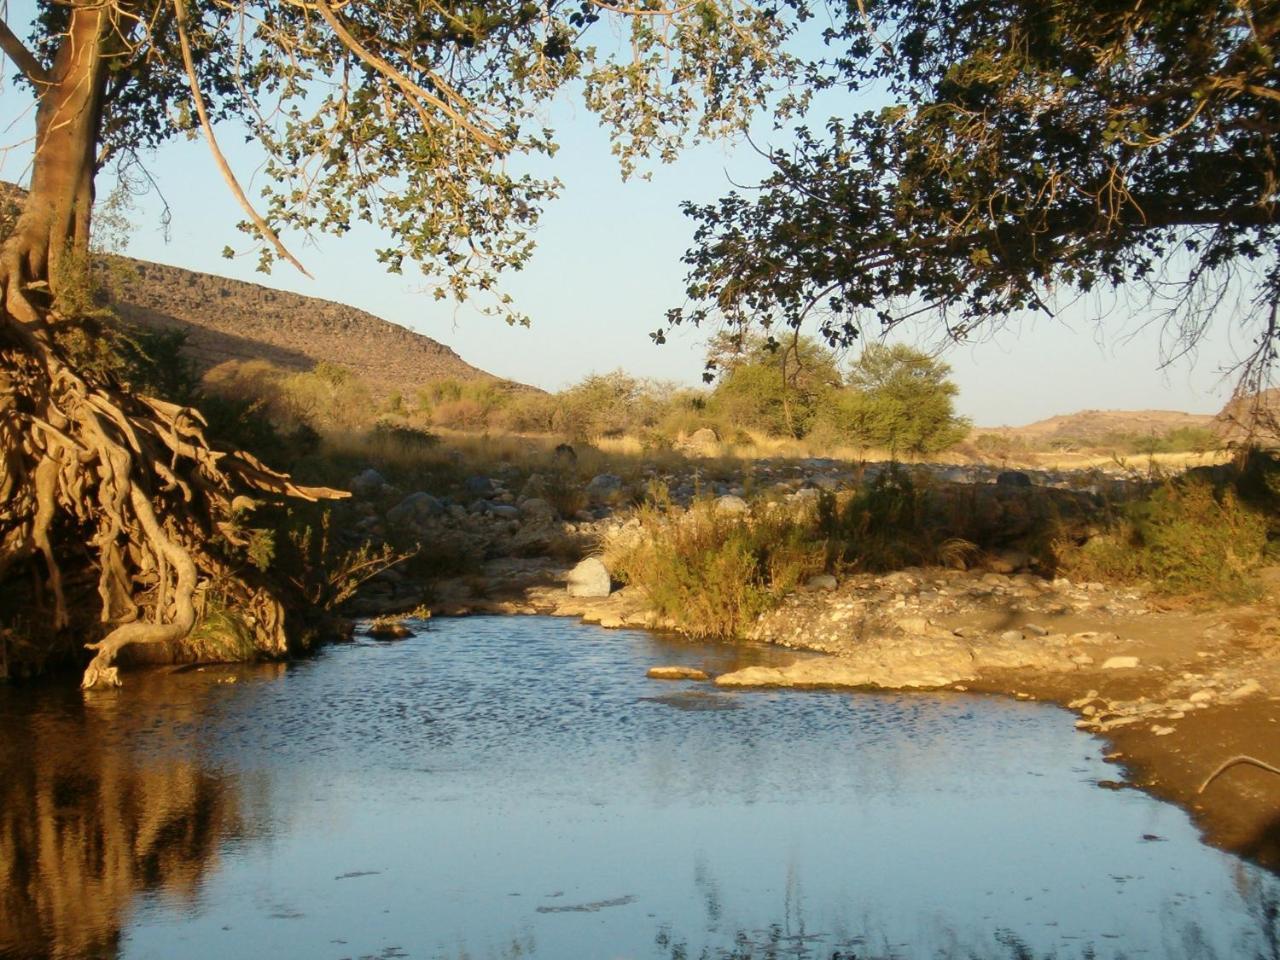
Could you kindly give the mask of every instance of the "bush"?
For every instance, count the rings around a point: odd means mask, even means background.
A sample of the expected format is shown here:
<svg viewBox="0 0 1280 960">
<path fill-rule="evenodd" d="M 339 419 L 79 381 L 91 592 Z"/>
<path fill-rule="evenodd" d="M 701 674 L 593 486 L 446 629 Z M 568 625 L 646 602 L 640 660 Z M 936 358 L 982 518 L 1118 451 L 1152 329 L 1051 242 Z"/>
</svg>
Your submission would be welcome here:
<svg viewBox="0 0 1280 960">
<path fill-rule="evenodd" d="M 1256 597 L 1259 588 L 1254 573 L 1263 562 L 1268 544 L 1267 520 L 1263 514 L 1242 503 L 1230 486 L 1218 492 L 1207 479 L 1192 477 L 1165 482 L 1149 496 L 1128 505 L 1104 533 L 1080 545 L 1070 544 L 1059 546 L 1060 568 L 1069 575 L 1081 579 L 1129 582 L 1148 579 L 1159 592 L 1205 597 L 1218 600 L 1243 601 Z"/>
<path fill-rule="evenodd" d="M 628 543 L 613 543 L 611 560 L 621 579 L 642 589 L 657 612 L 673 620 L 681 631 L 696 638 L 736 639 L 742 637 L 756 617 L 775 606 L 806 577 L 824 569 L 825 543 L 814 540 L 812 516 L 791 514 L 776 506 L 772 511 L 759 506 L 746 515 L 718 512 L 713 502 L 699 500 L 685 514 L 672 514 L 665 503 L 643 507 L 639 513 L 642 536 Z"/>
</svg>

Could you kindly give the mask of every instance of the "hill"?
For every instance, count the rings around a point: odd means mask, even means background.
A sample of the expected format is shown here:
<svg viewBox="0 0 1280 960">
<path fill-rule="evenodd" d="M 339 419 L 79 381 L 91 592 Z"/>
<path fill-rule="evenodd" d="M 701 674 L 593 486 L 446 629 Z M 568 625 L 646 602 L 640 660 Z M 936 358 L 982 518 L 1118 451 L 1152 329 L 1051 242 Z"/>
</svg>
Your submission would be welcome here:
<svg viewBox="0 0 1280 960">
<path fill-rule="evenodd" d="M 1273 388 L 1252 396 L 1232 399 L 1215 418 L 1214 427 L 1227 442 L 1240 443 L 1249 440 L 1268 446 L 1280 445 L 1280 388 Z"/>
<path fill-rule="evenodd" d="M 203 372 L 227 360 L 263 359 L 291 371 L 311 370 L 318 361 L 329 361 L 352 369 L 380 398 L 397 391 L 410 395 L 427 380 L 496 380 L 500 379 L 462 360 L 452 349 L 430 338 L 348 305 L 277 290 L 256 284 L 115 255 L 109 265 L 111 304 L 123 319 L 149 329 L 181 329 L 187 336 L 185 351 Z"/>
<path fill-rule="evenodd" d="M 1075 413 L 1055 416 L 1020 427 L 980 428 L 978 432 L 996 432 L 1009 437 L 1023 440 L 1030 447 L 1044 447 L 1068 443 L 1084 446 L 1094 445 L 1116 435 L 1148 435 L 1161 436 L 1173 430 L 1185 428 L 1213 428 L 1216 418 L 1210 414 L 1195 414 L 1178 411 L 1151 410 L 1131 411 L 1109 410 L 1083 410 Z"/>
</svg>

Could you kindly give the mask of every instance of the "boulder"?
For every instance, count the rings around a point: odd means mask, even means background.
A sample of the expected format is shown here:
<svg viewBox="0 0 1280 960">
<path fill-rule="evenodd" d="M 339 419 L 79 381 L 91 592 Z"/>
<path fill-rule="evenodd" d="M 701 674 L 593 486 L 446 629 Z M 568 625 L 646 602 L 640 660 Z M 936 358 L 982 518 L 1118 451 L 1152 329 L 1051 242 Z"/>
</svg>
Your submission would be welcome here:
<svg viewBox="0 0 1280 960">
<path fill-rule="evenodd" d="M 556 510 L 546 500 L 539 498 L 528 498 L 519 502 L 518 506 L 521 516 L 530 520 L 554 520 L 558 516 Z"/>
<path fill-rule="evenodd" d="M 497 492 L 501 485 L 492 478 L 478 475 L 468 477 L 464 482 L 464 488 L 468 494 L 479 497 L 487 497 Z"/>
<path fill-rule="evenodd" d="M 717 513 L 732 514 L 744 514 L 749 512 L 749 506 L 746 500 L 740 496 L 729 494 L 717 498 L 715 502 L 715 509 Z"/>
<path fill-rule="evenodd" d="M 673 449 L 688 456 L 714 456 L 719 450 L 720 438 L 713 429 L 705 427 L 697 430 L 688 436 L 680 438 L 673 445 Z"/>
<path fill-rule="evenodd" d="M 819 574 L 809 578 L 805 584 L 805 588 L 810 591 L 832 592 L 836 590 L 838 586 L 838 582 L 835 576 L 828 574 Z"/>
<path fill-rule="evenodd" d="M 622 499 L 624 486 L 622 478 L 611 474 L 599 474 L 591 479 L 584 490 L 591 503 L 614 503 Z"/>
<path fill-rule="evenodd" d="M 407 496 L 387 512 L 387 522 L 395 526 L 413 525 L 444 513 L 444 505 L 435 497 L 428 493 L 420 491 Z"/>
<path fill-rule="evenodd" d="M 413 632 L 400 621 L 374 620 L 366 630 L 366 635 L 376 639 L 385 640 L 405 639 L 414 636 Z"/>
<path fill-rule="evenodd" d="M 1024 488 L 1032 486 L 1032 482 L 1030 477 L 1027 473 L 1020 471 L 1003 471 L 997 475 L 996 484 L 1000 486 L 1017 487 Z"/>
<path fill-rule="evenodd" d="M 379 495 L 386 485 L 386 481 L 378 471 L 368 468 L 350 479 L 347 484 L 354 496 L 361 497 L 369 497 Z"/>
<path fill-rule="evenodd" d="M 586 598 L 608 597 L 612 589 L 612 582 L 610 574 L 602 561 L 596 557 L 590 557 L 580 562 L 569 572 L 567 580 L 567 590 L 570 596 Z"/>
</svg>

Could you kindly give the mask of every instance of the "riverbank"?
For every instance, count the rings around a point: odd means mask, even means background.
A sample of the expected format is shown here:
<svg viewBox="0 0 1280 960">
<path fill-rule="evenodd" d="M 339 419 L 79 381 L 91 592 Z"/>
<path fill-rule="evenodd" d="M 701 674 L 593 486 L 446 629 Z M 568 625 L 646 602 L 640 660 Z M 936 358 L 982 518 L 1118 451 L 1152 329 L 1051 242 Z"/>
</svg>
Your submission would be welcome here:
<svg viewBox="0 0 1280 960">
<path fill-rule="evenodd" d="M 1253 605 L 1203 611 L 1143 591 L 984 570 L 909 569 L 882 576 L 858 575 L 795 594 L 756 623 L 749 639 L 802 652 L 791 665 L 747 668 L 711 678 L 720 687 L 864 688 L 972 691 L 1059 704 L 1077 715 L 1077 728 L 1107 739 L 1118 773 L 1101 788 L 1137 788 L 1187 809 L 1208 842 L 1243 855 L 1271 869 L 1280 869 L 1280 777 L 1248 765 L 1235 766 L 1199 794 L 1201 783 L 1226 760 L 1241 754 L 1274 763 L 1280 756 L 1280 620 L 1277 604 L 1280 569 L 1266 572 L 1266 597 Z M 567 568 L 553 561 L 504 559 L 487 564 L 483 577 L 441 583 L 435 614 L 542 613 L 579 617 L 606 627 L 670 628 L 633 586 L 614 590 L 606 597 L 573 597 L 566 588 Z"/>
</svg>

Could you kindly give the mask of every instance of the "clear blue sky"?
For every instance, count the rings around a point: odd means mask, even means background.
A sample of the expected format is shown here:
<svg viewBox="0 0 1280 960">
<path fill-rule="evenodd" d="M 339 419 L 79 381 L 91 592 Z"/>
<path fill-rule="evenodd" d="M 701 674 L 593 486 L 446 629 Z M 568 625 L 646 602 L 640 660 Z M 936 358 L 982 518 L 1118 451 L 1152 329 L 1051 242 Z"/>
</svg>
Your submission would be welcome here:
<svg viewBox="0 0 1280 960">
<path fill-rule="evenodd" d="M 148 197 L 133 216 L 137 230 L 126 252 L 133 256 L 265 284 L 354 305 L 450 345 L 468 362 L 500 375 L 554 390 L 589 374 L 621 367 L 637 375 L 699 383 L 707 331 L 682 329 L 660 348 L 648 339 L 669 307 L 681 304 L 684 272 L 679 259 L 693 231 L 677 207 L 681 200 L 711 201 L 731 187 L 729 181 L 750 182 L 763 172 L 762 161 L 747 144 L 714 144 L 692 150 L 674 165 L 654 168 L 652 181 L 622 182 L 605 136 L 589 113 L 566 95 L 550 116 L 563 144 L 553 169 L 565 184 L 562 197 L 548 208 L 538 232 L 538 251 L 524 272 L 510 276 L 506 288 L 533 321 L 531 329 L 514 328 L 470 309 L 432 300 L 416 271 L 398 277 L 382 272 L 371 251 L 384 243 L 376 233 L 358 230 L 341 240 L 322 236 L 315 245 L 287 237 L 314 281 L 280 264 L 268 278 L 256 272 L 253 255 L 230 261 L 220 257 L 225 244 L 244 249 L 246 238 L 234 229 L 241 213 L 218 175 L 203 141 L 174 141 L 149 159 L 149 167 L 173 209 L 173 226 L 167 243 L 160 229 L 157 202 Z M 1248 343 L 1232 343 L 1233 317 L 1225 316 L 1194 358 L 1159 370 L 1162 347 L 1158 325 L 1142 329 L 1142 311 L 1118 306 L 1099 324 L 1105 303 L 1074 304 L 1057 319 L 1030 318 L 987 341 L 946 351 L 960 389 L 959 410 L 981 425 L 1016 424 L 1086 408 L 1218 410 L 1231 390 L 1221 373 Z M 25 182 L 31 153 L 29 96 L 10 79 L 14 70 L 6 62 L 0 100 L 3 142 L 14 145 L 0 156 L 0 177 Z M 256 158 L 230 130 L 221 140 L 251 197 Z M 24 36 L 26 0 L 10 3 L 10 24 Z M 904 336 L 926 347 L 936 346 L 934 331 L 919 329 Z M 105 196 L 112 184 L 102 181 L 98 193 Z"/>
</svg>

